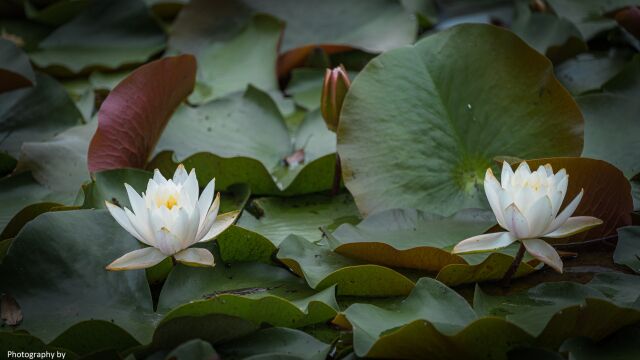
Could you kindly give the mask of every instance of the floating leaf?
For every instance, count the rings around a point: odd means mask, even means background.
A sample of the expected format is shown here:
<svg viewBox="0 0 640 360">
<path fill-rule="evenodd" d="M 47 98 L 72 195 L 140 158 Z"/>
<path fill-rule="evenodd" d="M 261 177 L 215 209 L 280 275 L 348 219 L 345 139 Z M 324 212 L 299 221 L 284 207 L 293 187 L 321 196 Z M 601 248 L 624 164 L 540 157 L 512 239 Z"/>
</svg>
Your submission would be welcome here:
<svg viewBox="0 0 640 360">
<path fill-rule="evenodd" d="M 2 239 L 15 235 L 26 222 L 34 218 L 41 213 L 60 206 L 73 204 L 78 192 L 55 192 L 41 185 L 35 181 L 30 173 L 23 173 L 0 179 L 0 201 L 4 204 L 0 209 L 0 229 L 4 229 L 0 237 Z"/>
<path fill-rule="evenodd" d="M 81 185 L 90 179 L 87 164 L 87 152 L 90 140 L 97 127 L 96 121 L 91 123 L 70 128 L 50 139 L 42 142 L 25 142 L 22 146 L 20 160 L 17 171 L 28 170 L 39 183 L 54 191 L 63 192 L 77 192 Z"/>
<path fill-rule="evenodd" d="M 85 0 L 70 0 L 52 1 L 44 7 L 39 9 L 34 5 L 38 1 L 30 0 L 24 0 L 24 6 L 25 14 L 29 20 L 53 26 L 59 26 L 69 21 L 88 6 L 89 1 Z"/>
<path fill-rule="evenodd" d="M 448 215 L 464 208 L 485 207 L 485 199 L 481 188 L 486 168 L 490 167 L 494 156 L 514 156 L 524 158 L 544 156 L 578 155 L 582 147 L 582 116 L 571 96 L 552 75 L 551 63 L 510 32 L 492 25 L 459 25 L 426 38 L 413 46 L 389 51 L 372 60 L 354 81 L 345 99 L 338 131 L 338 149 L 343 169 L 343 179 L 363 214 L 394 208 L 413 208 Z M 376 139 L 374 148 L 371 139 Z"/>
<path fill-rule="evenodd" d="M 266 328 L 247 336 L 222 345 L 219 348 L 221 353 L 230 358 L 270 357 L 273 358 L 285 358 L 291 360 L 325 360 L 333 347 L 329 344 L 323 343 L 307 333 L 297 330 L 285 328 Z"/>
<path fill-rule="evenodd" d="M 574 58 L 566 61 L 556 67 L 555 73 L 561 83 L 574 95 L 579 95 L 586 92 L 601 89 L 599 88 L 623 69 L 626 60 L 624 55 L 619 52 L 614 52 L 607 54 L 592 54 L 594 53 L 581 54 Z M 589 122 L 588 115 L 585 121 Z"/>
<path fill-rule="evenodd" d="M 144 167 L 173 112 L 194 88 L 196 65 L 194 58 L 190 54 L 158 60 L 142 66 L 133 72 L 113 89 L 102 105 L 98 114 L 98 128 L 90 144 L 88 154 L 88 167 L 91 172 L 124 167 Z"/>
<path fill-rule="evenodd" d="M 615 263 L 617 264 L 626 266 L 640 275 L 640 227 L 636 226 L 630 226 L 618 229 L 618 242 L 613 257 Z"/>
<path fill-rule="evenodd" d="M 335 158 L 335 134 L 328 131 L 318 112 L 309 113 L 297 130 L 291 135 L 280 112 L 269 95 L 250 86 L 244 94 L 234 94 L 195 108 L 185 106 L 179 107 L 161 138 L 156 150 L 157 155 L 149 166 L 159 168 L 165 173 L 172 173 L 179 161 L 188 168 L 196 167 L 201 184 L 214 177 L 220 190 L 236 182 L 249 183 L 254 194 L 295 194 L 322 191 L 332 186 Z M 300 149 L 304 152 L 304 158 L 294 164 L 286 164 L 285 159 Z M 168 151 L 174 152 L 173 157 Z"/>
<path fill-rule="evenodd" d="M 115 325 L 109 321 L 99 320 L 89 320 L 76 323 L 54 339 L 49 345 L 67 349 L 79 355 L 86 355 L 101 351 L 110 350 L 116 350 L 120 351 L 140 345 L 140 343 L 119 326 Z"/>
<path fill-rule="evenodd" d="M 548 3 L 557 15 L 567 19 L 576 25 L 585 40 L 589 40 L 602 31 L 616 27 L 616 23 L 615 19 L 604 16 L 608 13 L 625 7 L 631 5 L 638 5 L 637 0 L 610 0 L 606 1 L 592 0 L 547 0 Z"/>
<path fill-rule="evenodd" d="M 413 281 L 402 274 L 391 269 L 378 265 L 366 264 L 360 261 L 354 260 L 333 252 L 326 246 L 315 244 L 306 239 L 296 235 L 290 235 L 280 245 L 277 257 L 297 274 L 304 277 L 312 288 L 319 290 L 336 285 L 338 295 L 349 296 L 397 296 L 409 294 L 414 285 Z"/>
<path fill-rule="evenodd" d="M 36 86 L 17 90 L 0 94 L 0 150 L 6 152 L 10 155 L 17 158 L 23 142 L 28 141 L 34 142 L 46 140 L 58 132 L 75 125 L 80 124 L 82 117 L 62 86 L 55 79 L 39 73 L 36 77 Z"/>
<path fill-rule="evenodd" d="M 636 325 L 634 326 L 629 326 L 618 331 L 600 342 L 596 342 L 588 338 L 582 337 L 569 339 L 562 344 L 560 351 L 569 354 L 569 358 L 573 360 L 596 360 L 619 359 L 629 359 L 640 358 L 640 347 L 637 346 L 640 339 L 640 327 Z"/>
<path fill-rule="evenodd" d="M 20 88 L 34 85 L 36 81 L 35 75 L 32 68 L 27 55 L 23 52 L 12 42 L 4 39 L 0 39 L 0 93 Z"/>
<path fill-rule="evenodd" d="M 531 289 L 526 293 L 504 297 L 493 297 L 476 290 L 473 310 L 460 295 L 433 279 L 422 278 L 407 299 L 399 305 L 383 308 L 367 304 L 355 304 L 346 309 L 344 314 L 353 327 L 355 354 L 361 357 L 454 359 L 459 358 L 493 358 L 504 359 L 508 350 L 515 347 L 535 344 L 557 349 L 565 339 L 577 336 L 584 336 L 598 340 L 626 325 L 640 320 L 640 308 L 634 303 L 640 294 L 638 284 L 640 277 L 622 274 L 600 274 L 588 286 L 566 282 L 543 284 Z"/>
<path fill-rule="evenodd" d="M 144 3 L 140 0 L 115 0 L 111 1 L 91 1 L 87 8 L 69 22 L 58 28 L 46 38 L 38 44 L 38 50 L 30 54 L 33 62 L 39 67 L 59 70 L 61 67 L 68 72 L 77 73 L 99 67 L 115 69 L 128 64 L 142 63 L 163 49 L 165 45 L 165 36 L 161 28 L 152 17 Z"/>
<path fill-rule="evenodd" d="M 104 267 L 122 254 L 139 248 L 137 241 L 118 225 L 106 211 L 80 210 L 76 211 L 45 213 L 29 223 L 13 241 L 1 267 L 3 291 L 12 295 L 21 307 L 24 318 L 19 328 L 25 330 L 47 342 L 52 340 L 78 322 L 95 319 L 107 321 L 126 329 L 136 340 L 143 343 L 149 341 L 157 318 L 153 312 L 150 292 L 143 272 L 136 271 L 122 272 L 106 272 Z M 26 258 L 30 264 L 25 266 Z"/>
<path fill-rule="evenodd" d="M 637 120 L 637 116 L 640 111 L 640 104 L 635 100 L 640 94 L 640 56 L 636 56 L 620 73 L 604 85 L 604 91 L 600 93 L 589 94 L 578 97 L 578 102 L 585 117 L 585 142 L 582 156 L 605 160 L 619 168 L 629 179 L 640 172 L 640 154 L 638 150 L 638 140 L 640 136 L 640 125 Z"/>
<path fill-rule="evenodd" d="M 496 253 L 487 253 L 464 255 L 451 254 L 452 246 L 465 239 L 483 233 L 495 225 L 495 219 L 491 211 L 473 210 L 466 210 L 446 218 L 442 216 L 422 212 L 418 210 L 398 209 L 379 212 L 368 217 L 357 225 L 343 224 L 329 235 L 329 241 L 334 251 L 345 256 L 376 264 L 393 267 L 413 269 L 437 273 L 437 279 L 449 285 L 501 279 L 513 261 L 518 245 L 511 246 Z M 527 255 L 516 274 L 517 278 L 533 271 L 537 261 Z"/>
<path fill-rule="evenodd" d="M 578 28 L 571 22 L 554 14 L 548 13 L 532 13 L 529 7 L 529 1 L 520 0 L 516 2 L 515 6 L 516 10 L 516 15 L 511 29 L 531 46 L 541 53 L 547 55 L 553 62 L 560 62 L 587 50 L 587 47 Z"/>
<path fill-rule="evenodd" d="M 200 52 L 197 57 L 199 65 L 197 81 L 194 93 L 189 98 L 190 103 L 202 104 L 235 92 L 243 90 L 250 84 L 264 90 L 272 90 L 278 88 L 276 73 L 277 49 L 283 28 L 283 24 L 271 16 L 259 15 L 252 18 L 247 27 L 241 30 L 237 35 L 226 41 L 212 43 Z"/>
<path fill-rule="evenodd" d="M 189 3 L 179 15 L 174 25 L 169 44 L 170 49 L 186 53 L 198 54 L 213 41 L 227 38 L 241 28 L 257 13 L 269 14 L 285 22 L 286 26 L 281 45 L 281 51 L 284 55 L 279 62 L 280 74 L 285 74 L 292 68 L 305 60 L 315 47 L 321 46 L 329 52 L 341 51 L 356 48 L 375 53 L 412 43 L 415 39 L 417 28 L 416 20 L 408 14 L 398 2 L 379 0 L 351 1 L 348 5 L 339 0 L 332 0 L 319 2 L 291 0 L 279 1 L 242 0 L 224 1 L 197 0 Z"/>
</svg>

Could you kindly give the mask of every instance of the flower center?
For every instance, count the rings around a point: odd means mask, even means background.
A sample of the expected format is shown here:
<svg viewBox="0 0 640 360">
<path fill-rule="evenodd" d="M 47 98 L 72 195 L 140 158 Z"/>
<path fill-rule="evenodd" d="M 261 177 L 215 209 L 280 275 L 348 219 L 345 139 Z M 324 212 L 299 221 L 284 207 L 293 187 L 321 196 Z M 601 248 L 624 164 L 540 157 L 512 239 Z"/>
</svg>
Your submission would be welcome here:
<svg viewBox="0 0 640 360">
<path fill-rule="evenodd" d="M 169 209 L 170 209 L 177 204 L 177 201 L 173 195 L 170 195 L 168 199 L 166 201 L 164 205 Z"/>
</svg>

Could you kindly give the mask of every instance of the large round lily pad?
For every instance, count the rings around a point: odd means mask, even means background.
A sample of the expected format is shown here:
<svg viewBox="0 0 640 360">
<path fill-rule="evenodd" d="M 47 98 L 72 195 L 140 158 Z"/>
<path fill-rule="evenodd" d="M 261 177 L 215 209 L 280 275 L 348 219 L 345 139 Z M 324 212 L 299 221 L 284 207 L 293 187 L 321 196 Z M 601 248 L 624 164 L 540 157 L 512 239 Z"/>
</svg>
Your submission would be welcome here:
<svg viewBox="0 0 640 360">
<path fill-rule="evenodd" d="M 345 99 L 338 131 L 338 152 L 342 161 L 345 184 L 353 195 L 360 210 L 365 213 L 394 208 L 415 208 L 447 215 L 463 208 L 486 206 L 482 186 L 485 171 L 496 156 L 511 156 L 529 158 L 579 154 L 582 149 L 582 115 L 571 96 L 554 77 L 550 61 L 535 51 L 511 32 L 491 25 L 461 25 L 428 37 L 412 46 L 389 51 L 372 60 L 355 79 Z"/>
</svg>

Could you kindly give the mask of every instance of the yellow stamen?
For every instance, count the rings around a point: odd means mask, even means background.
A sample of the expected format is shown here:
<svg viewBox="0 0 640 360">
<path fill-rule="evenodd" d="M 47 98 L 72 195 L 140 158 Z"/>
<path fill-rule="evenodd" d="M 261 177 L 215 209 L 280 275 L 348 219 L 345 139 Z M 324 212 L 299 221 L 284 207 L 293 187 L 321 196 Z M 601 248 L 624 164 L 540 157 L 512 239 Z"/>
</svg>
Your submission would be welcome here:
<svg viewBox="0 0 640 360">
<path fill-rule="evenodd" d="M 171 208 L 177 204 L 177 201 L 173 195 L 171 195 L 167 200 L 165 204 L 165 206 L 169 209 L 173 209 Z"/>
</svg>

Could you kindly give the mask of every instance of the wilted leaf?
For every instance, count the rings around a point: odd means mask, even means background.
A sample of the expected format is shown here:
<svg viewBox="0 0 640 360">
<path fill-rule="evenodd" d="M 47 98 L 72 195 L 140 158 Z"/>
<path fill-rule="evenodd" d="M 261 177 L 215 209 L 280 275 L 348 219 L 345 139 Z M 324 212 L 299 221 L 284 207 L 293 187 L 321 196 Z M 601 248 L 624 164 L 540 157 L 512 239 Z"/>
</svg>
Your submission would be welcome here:
<svg viewBox="0 0 640 360">
<path fill-rule="evenodd" d="M 553 76 L 551 64 L 545 57 L 537 53 L 511 32 L 488 25 L 461 25 L 425 38 L 413 46 L 390 51 L 372 60 L 354 81 L 345 99 L 338 131 L 338 150 L 343 168 L 343 178 L 361 212 L 365 214 L 392 208 L 413 208 L 448 215 L 464 208 L 486 207 L 486 201 L 482 189 L 484 174 L 495 156 L 513 156 L 524 158 L 547 156 L 578 155 L 582 147 L 582 116 L 571 96 Z"/>
<path fill-rule="evenodd" d="M 0 297 L 0 306 L 1 318 L 4 325 L 15 326 L 19 325 L 22 321 L 23 317 L 20 307 L 14 298 L 7 294 L 2 294 Z"/>
<path fill-rule="evenodd" d="M 98 128 L 90 144 L 88 154 L 88 167 L 91 172 L 124 167 L 141 168 L 145 166 L 172 113 L 194 88 L 196 65 L 194 58 L 190 54 L 158 60 L 142 66 L 133 72 L 113 89 L 102 105 L 98 114 Z"/>
</svg>

